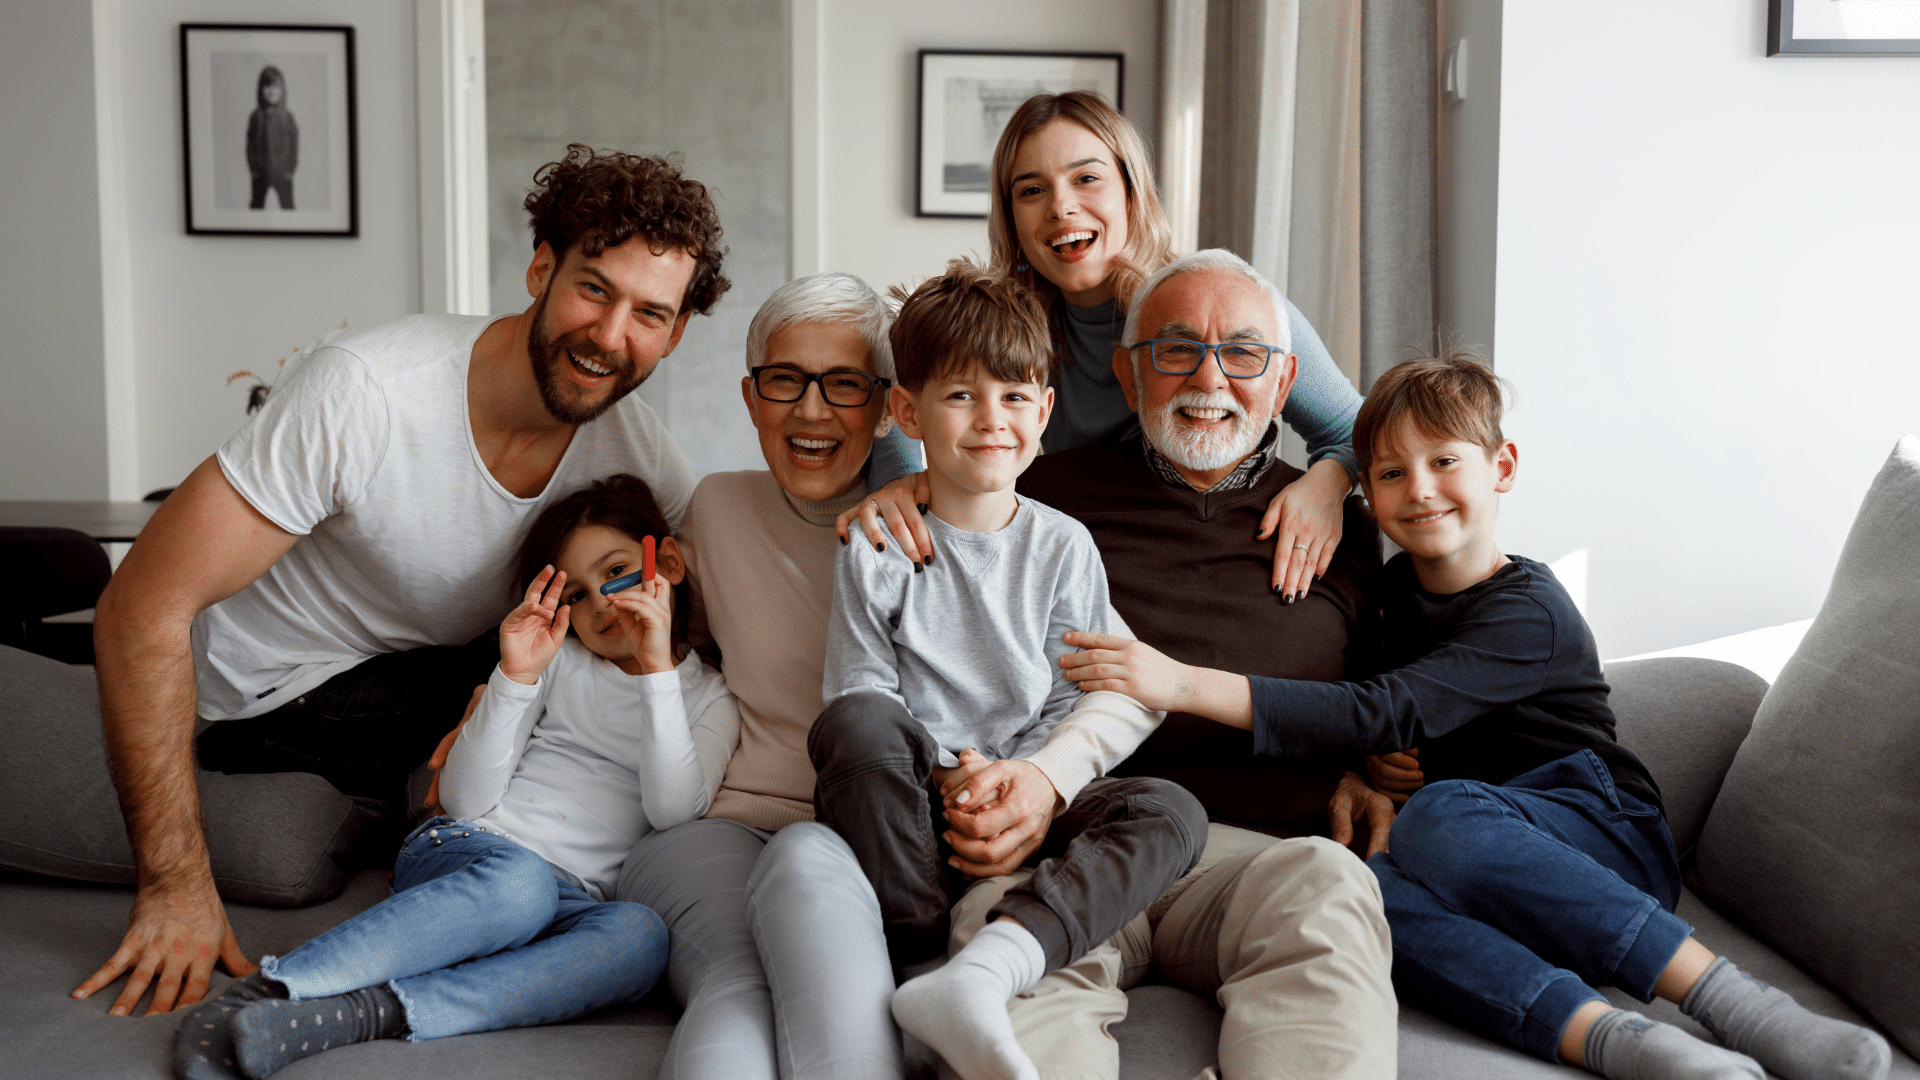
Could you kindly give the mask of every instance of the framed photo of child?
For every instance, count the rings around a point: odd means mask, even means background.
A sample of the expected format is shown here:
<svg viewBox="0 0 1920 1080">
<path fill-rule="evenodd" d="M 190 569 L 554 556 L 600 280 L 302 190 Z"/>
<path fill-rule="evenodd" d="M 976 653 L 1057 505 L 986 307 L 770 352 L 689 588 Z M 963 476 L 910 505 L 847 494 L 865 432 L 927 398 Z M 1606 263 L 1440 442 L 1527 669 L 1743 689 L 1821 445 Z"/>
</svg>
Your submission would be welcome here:
<svg viewBox="0 0 1920 1080">
<path fill-rule="evenodd" d="M 188 234 L 358 236 L 357 147 L 354 30 L 352 26 L 182 23 L 180 27 L 182 116 L 186 227 Z"/>
</svg>

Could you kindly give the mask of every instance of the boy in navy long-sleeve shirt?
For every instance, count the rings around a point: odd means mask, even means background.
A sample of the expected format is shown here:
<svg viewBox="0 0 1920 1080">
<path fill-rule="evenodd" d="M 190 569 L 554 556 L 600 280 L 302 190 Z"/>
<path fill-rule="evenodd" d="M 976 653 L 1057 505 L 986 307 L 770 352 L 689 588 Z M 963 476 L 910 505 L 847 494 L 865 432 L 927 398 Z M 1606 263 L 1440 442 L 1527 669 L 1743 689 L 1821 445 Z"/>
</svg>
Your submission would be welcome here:
<svg viewBox="0 0 1920 1080">
<path fill-rule="evenodd" d="M 1864 1028 L 1816 1015 L 1704 948 L 1673 913 L 1682 885 L 1656 785 L 1642 761 L 1618 742 L 1597 651 L 1584 619 L 1546 565 L 1500 553 L 1492 534 L 1500 495 L 1514 487 L 1518 449 L 1500 433 L 1501 389 L 1491 370 L 1468 356 L 1408 361 L 1380 377 L 1353 429 L 1364 489 L 1383 532 L 1405 550 L 1385 567 L 1370 591 L 1381 672 L 1362 682 L 1322 683 L 1243 676 L 1179 665 L 1145 645 L 1111 637 L 1061 661 L 1084 689 L 1117 689 L 1153 708 L 1178 709 L 1253 731 L 1257 752 L 1278 754 L 1343 751 L 1381 755 L 1368 765 L 1383 787 L 1414 790 L 1391 829 L 1392 849 L 1371 856 L 1394 936 L 1396 980 L 1460 1022 L 1547 1060 L 1575 1063 L 1614 1080 L 1762 1079 L 1761 1066 L 1789 1080 L 1884 1080 L 1891 1062 L 1886 1041 Z M 1726 1049 L 1607 1003 L 1594 984 L 1614 984 L 1646 1002 L 1660 995 L 1700 1022 Z M 1346 808 L 1330 807 L 1337 832 Z"/>
</svg>

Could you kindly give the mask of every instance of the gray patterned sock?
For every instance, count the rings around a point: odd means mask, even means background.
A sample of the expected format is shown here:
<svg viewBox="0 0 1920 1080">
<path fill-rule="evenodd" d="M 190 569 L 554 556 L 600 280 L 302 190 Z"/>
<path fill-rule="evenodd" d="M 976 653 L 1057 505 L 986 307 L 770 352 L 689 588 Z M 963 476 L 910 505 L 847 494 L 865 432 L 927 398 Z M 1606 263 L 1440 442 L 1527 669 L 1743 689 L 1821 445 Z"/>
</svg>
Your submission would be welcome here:
<svg viewBox="0 0 1920 1080">
<path fill-rule="evenodd" d="M 232 1020 L 234 1055 L 243 1074 L 253 1080 L 263 1080 L 292 1062 L 338 1046 L 400 1036 L 407 1031 L 403 1007 L 389 987 L 380 985 L 332 996 L 299 1001 L 271 1000 L 252 1003 L 241 1010 Z"/>
<path fill-rule="evenodd" d="M 1788 1080 L 1885 1080 L 1890 1070 L 1891 1054 L 1887 1041 L 1875 1032 L 1854 1024 L 1811 1013 L 1785 993 L 1720 957 L 1715 960 L 1680 1005 L 1682 1012 L 1699 1022 L 1727 1048 L 1752 1056 L 1771 1071 Z"/>
<path fill-rule="evenodd" d="M 258 970 L 232 982 L 219 997 L 205 1000 L 186 1013 L 180 1023 L 174 1054 L 174 1072 L 178 1080 L 238 1080 L 241 1076 L 233 1054 L 232 1020 L 242 1007 L 255 1001 L 285 997 L 285 990 Z"/>
<path fill-rule="evenodd" d="M 1583 1047 L 1586 1068 L 1611 1080 L 1767 1080 L 1760 1066 L 1750 1058 L 1702 1040 L 1678 1028 L 1627 1010 L 1613 1009 L 1597 1018 L 1588 1032 Z"/>
</svg>

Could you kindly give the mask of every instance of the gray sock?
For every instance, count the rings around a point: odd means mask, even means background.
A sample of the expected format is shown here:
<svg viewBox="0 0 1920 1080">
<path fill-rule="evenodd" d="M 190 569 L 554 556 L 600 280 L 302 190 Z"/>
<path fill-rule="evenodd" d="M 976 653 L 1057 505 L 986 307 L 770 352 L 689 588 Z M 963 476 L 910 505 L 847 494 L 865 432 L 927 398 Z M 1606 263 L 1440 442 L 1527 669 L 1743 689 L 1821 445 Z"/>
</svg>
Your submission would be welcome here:
<svg viewBox="0 0 1920 1080">
<path fill-rule="evenodd" d="M 1678 1028 L 1627 1010 L 1613 1009 L 1596 1018 L 1582 1045 L 1586 1068 L 1611 1080 L 1767 1080 L 1757 1062 L 1743 1055 L 1708 1043 Z"/>
<path fill-rule="evenodd" d="M 1726 1047 L 1753 1057 L 1771 1071 L 1788 1080 L 1886 1080 L 1892 1056 L 1887 1041 L 1875 1032 L 1854 1024 L 1809 1012 L 1785 993 L 1719 957 L 1701 977 L 1680 1005 L 1682 1012 L 1699 1022 Z"/>
<path fill-rule="evenodd" d="M 232 1020 L 234 1055 L 243 1074 L 253 1080 L 263 1080 L 292 1062 L 330 1048 L 403 1035 L 406 1030 L 404 1011 L 395 993 L 382 984 L 338 995 L 300 1001 L 274 1000 L 255 1002 L 243 1008 Z"/>
<path fill-rule="evenodd" d="M 257 970 L 230 983 L 219 997 L 202 1001 L 185 1014 L 179 1025 L 174 1054 L 174 1072 L 178 1080 L 238 1080 L 241 1076 L 233 1054 L 232 1019 L 243 1006 L 255 1001 L 286 997 L 284 989 Z"/>
</svg>

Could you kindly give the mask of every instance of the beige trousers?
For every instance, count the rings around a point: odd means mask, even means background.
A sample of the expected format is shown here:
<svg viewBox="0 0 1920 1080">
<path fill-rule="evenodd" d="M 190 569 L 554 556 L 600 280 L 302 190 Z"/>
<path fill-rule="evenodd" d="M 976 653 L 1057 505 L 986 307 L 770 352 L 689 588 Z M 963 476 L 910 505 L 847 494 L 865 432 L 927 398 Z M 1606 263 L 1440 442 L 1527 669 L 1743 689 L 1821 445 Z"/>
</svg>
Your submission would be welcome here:
<svg viewBox="0 0 1920 1080">
<path fill-rule="evenodd" d="M 1150 969 L 1166 983 L 1213 996 L 1225 1010 L 1218 1051 L 1219 1068 L 1200 1073 L 1209 1080 L 1392 1080 L 1397 1068 L 1397 1004 L 1390 977 L 1392 950 L 1378 885 L 1371 871 L 1353 854 L 1323 837 L 1282 840 L 1214 823 L 1202 859 L 1161 900 L 1105 943 L 1008 1003 L 1017 1036 L 1045 1080 L 1114 1080 L 1119 1072 L 1118 1047 L 1109 1029 L 1128 1014 L 1125 990 L 1143 981 Z M 950 955 L 971 940 L 1000 896 L 1028 872 L 976 883 L 953 909 Z"/>
</svg>

